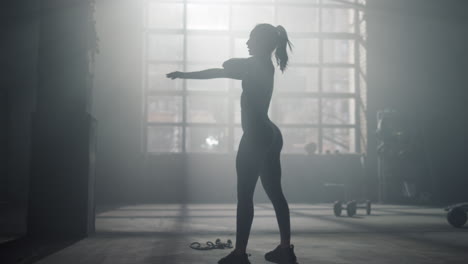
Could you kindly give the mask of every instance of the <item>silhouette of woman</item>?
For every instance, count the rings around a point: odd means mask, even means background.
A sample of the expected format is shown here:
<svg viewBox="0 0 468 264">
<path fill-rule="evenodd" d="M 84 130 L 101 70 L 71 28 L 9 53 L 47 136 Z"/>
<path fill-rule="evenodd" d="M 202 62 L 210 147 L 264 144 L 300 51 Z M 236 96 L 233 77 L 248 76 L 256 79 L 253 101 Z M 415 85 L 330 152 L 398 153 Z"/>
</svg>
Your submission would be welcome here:
<svg viewBox="0 0 468 264">
<path fill-rule="evenodd" d="M 268 112 L 273 90 L 275 68 L 272 62 L 272 54 L 275 50 L 276 61 L 282 72 L 286 69 L 288 61 L 287 45 L 291 51 L 291 45 L 284 27 L 280 26 L 275 27 L 269 24 L 259 24 L 250 32 L 250 38 L 246 43 L 251 57 L 229 59 L 223 63 L 223 68 L 211 69 L 195 72 L 172 72 L 167 74 L 167 78 L 196 79 L 227 78 L 242 80 L 241 111 L 241 120 L 243 132 L 236 159 L 237 181 L 237 218 L 236 245 L 235 250 L 218 262 L 220 264 L 250 264 L 246 250 L 254 214 L 253 197 L 256 184 L 259 177 L 266 192 L 274 207 L 281 237 L 281 242 L 276 249 L 265 254 L 265 259 L 275 263 L 293 264 L 297 263 L 293 245 L 290 244 L 290 217 L 288 204 L 283 194 L 281 183 L 281 175 L 280 154 L 283 144 L 282 135 L 279 129 L 268 117 Z"/>
</svg>

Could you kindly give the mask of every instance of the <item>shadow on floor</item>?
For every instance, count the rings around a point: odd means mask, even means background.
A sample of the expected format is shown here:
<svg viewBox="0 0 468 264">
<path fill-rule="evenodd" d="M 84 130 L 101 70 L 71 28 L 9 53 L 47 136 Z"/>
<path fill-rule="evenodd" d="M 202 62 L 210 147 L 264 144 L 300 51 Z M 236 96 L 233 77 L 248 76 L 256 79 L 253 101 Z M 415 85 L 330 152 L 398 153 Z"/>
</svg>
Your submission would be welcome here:
<svg viewBox="0 0 468 264">
<path fill-rule="evenodd" d="M 15 239 L 0 244 L 0 263 L 5 264 L 25 264 L 34 263 L 50 255 L 74 244 L 83 238 L 61 238 L 41 239 L 25 237 Z"/>
</svg>

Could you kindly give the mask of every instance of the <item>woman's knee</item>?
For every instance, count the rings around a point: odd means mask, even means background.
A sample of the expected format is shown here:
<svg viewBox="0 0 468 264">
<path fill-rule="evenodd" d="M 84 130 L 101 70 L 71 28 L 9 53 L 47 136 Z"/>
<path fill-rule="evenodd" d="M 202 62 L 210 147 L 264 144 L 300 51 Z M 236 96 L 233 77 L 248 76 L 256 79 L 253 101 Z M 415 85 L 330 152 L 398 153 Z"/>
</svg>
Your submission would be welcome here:
<svg viewBox="0 0 468 264">
<path fill-rule="evenodd" d="M 238 196 L 238 205 L 241 206 L 253 207 L 253 197 Z"/>
<path fill-rule="evenodd" d="M 253 199 L 254 195 L 255 185 L 251 184 L 248 185 L 250 186 L 244 186 L 241 184 L 239 184 L 237 192 L 237 198 L 238 202 L 245 203 L 253 203 Z"/>
<path fill-rule="evenodd" d="M 269 185 L 271 184 L 263 184 L 264 189 L 271 201 L 274 201 L 284 199 L 284 195 L 282 189 L 280 185 L 278 186 L 275 184 Z"/>
<path fill-rule="evenodd" d="M 273 204 L 275 205 L 279 205 L 286 204 L 287 206 L 287 202 L 283 193 L 279 193 L 281 194 L 275 195 L 271 198 L 270 198 Z"/>
</svg>

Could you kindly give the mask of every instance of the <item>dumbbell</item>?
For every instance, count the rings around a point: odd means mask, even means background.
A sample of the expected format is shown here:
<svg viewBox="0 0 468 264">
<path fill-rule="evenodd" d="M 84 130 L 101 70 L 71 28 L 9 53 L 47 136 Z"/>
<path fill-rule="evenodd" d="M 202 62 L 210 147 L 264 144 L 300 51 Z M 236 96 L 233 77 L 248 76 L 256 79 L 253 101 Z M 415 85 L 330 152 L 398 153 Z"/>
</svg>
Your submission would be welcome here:
<svg viewBox="0 0 468 264">
<path fill-rule="evenodd" d="M 334 204 L 333 210 L 336 217 L 337 215 L 337 217 L 341 216 L 342 212 L 342 210 L 346 210 L 347 211 L 347 215 L 350 217 L 354 216 L 356 213 L 356 208 L 355 203 L 351 202 L 346 203 L 348 204 L 342 204 L 344 203 L 340 201 L 336 201 Z"/>
<path fill-rule="evenodd" d="M 464 226 L 467 221 L 468 203 L 464 203 L 460 204 L 456 204 L 445 208 L 445 211 L 448 211 L 447 216 L 447 220 L 453 227 L 460 228 Z"/>
<path fill-rule="evenodd" d="M 343 204 L 340 200 L 334 203 L 334 208 L 333 208 L 335 216 L 341 216 L 342 210 L 346 210 L 348 216 L 351 217 L 355 215 L 357 211 L 357 209 L 366 209 L 367 216 L 371 214 L 371 201 L 368 200 L 361 204 L 359 204 L 355 201 L 352 201 L 348 202 L 344 207 Z"/>
</svg>

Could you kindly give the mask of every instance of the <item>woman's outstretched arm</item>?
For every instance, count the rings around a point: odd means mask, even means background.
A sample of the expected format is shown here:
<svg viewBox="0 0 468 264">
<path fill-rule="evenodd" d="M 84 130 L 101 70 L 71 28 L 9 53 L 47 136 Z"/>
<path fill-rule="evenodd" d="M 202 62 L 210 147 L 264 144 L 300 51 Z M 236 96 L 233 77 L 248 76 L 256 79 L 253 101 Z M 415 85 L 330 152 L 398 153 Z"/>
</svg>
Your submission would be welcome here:
<svg viewBox="0 0 468 264">
<path fill-rule="evenodd" d="M 203 79 L 224 78 L 229 78 L 228 74 L 226 73 L 225 69 L 221 68 L 212 68 L 214 69 L 209 69 L 200 71 L 192 72 L 181 72 L 177 71 L 169 73 L 166 76 L 169 78 L 174 79 L 178 78 L 183 79 Z"/>
</svg>

